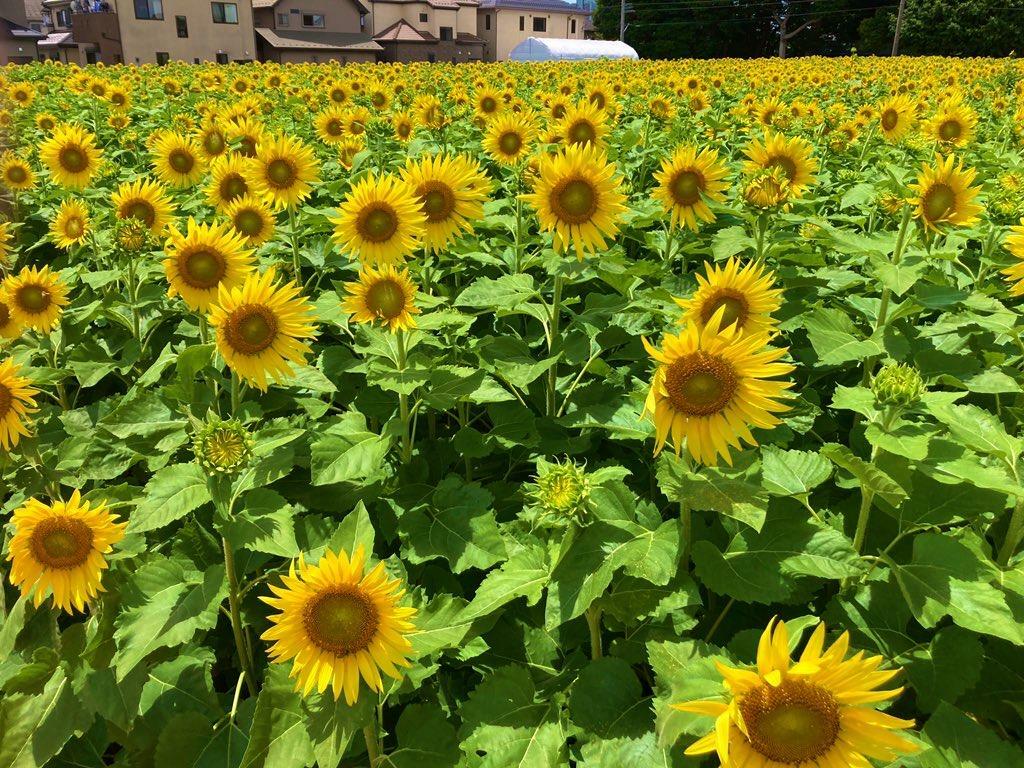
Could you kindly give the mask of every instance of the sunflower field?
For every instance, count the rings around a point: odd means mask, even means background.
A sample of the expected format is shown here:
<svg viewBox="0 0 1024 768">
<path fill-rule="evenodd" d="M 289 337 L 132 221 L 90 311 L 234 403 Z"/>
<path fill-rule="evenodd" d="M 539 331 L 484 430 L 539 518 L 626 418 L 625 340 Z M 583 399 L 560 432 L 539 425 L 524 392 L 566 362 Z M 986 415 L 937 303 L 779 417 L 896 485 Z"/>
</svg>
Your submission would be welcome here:
<svg viewBox="0 0 1024 768">
<path fill-rule="evenodd" d="M 3 529 L 0 605 L 0 768 L 337 768 L 645 768 L 656 766 L 747 768 L 1018 768 L 1024 765 L 1024 304 L 1024 64 L 1011 60 L 847 59 L 544 64 L 25 66 L 0 68 L 0 483 Z"/>
</svg>

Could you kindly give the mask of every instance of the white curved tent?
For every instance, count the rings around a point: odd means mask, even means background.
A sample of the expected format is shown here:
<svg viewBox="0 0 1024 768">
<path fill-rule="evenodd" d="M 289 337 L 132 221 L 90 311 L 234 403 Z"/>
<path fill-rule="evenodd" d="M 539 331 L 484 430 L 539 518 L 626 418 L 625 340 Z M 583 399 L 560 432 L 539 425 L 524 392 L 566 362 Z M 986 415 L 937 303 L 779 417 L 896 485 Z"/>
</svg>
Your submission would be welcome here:
<svg viewBox="0 0 1024 768">
<path fill-rule="evenodd" d="M 530 37 L 514 47 L 510 53 L 509 60 L 520 61 L 544 61 L 600 59 L 639 59 L 638 54 L 632 47 L 620 41 L 544 38 Z"/>
</svg>

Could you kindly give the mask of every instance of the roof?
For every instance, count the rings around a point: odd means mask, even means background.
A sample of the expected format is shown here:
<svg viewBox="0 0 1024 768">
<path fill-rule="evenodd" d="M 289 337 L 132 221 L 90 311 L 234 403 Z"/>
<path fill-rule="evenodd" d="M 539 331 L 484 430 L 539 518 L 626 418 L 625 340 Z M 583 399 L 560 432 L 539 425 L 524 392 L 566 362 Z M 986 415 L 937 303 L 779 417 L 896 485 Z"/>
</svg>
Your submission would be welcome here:
<svg viewBox="0 0 1024 768">
<path fill-rule="evenodd" d="M 481 0 L 479 7 L 484 10 L 499 9 L 532 10 L 540 10 L 558 13 L 589 13 L 586 9 L 573 2 L 567 2 L 563 0 Z"/>
<path fill-rule="evenodd" d="M 510 60 L 527 61 L 574 60 L 608 58 L 618 59 L 622 58 L 637 59 L 638 55 L 633 48 L 621 41 L 610 41 L 529 37 L 514 47 L 509 55 Z"/>
<path fill-rule="evenodd" d="M 0 21 L 7 30 L 11 37 L 24 39 L 39 40 L 45 36 L 44 34 L 26 27 L 19 23 L 9 19 L 0 17 Z"/>
<path fill-rule="evenodd" d="M 262 9 L 275 7 L 280 0 L 252 0 L 251 4 L 253 9 Z M 369 10 L 358 0 L 352 0 L 361 14 L 365 15 L 369 14 Z M 30 0 L 26 0 L 27 3 Z"/>
<path fill-rule="evenodd" d="M 465 44 L 484 44 L 485 40 L 479 36 L 469 33 L 456 33 L 456 41 Z"/>
<path fill-rule="evenodd" d="M 374 40 L 380 42 L 427 42 L 432 43 L 438 40 L 430 33 L 418 30 L 413 27 L 403 19 L 401 19 L 374 36 Z"/>
<path fill-rule="evenodd" d="M 433 8 L 457 10 L 461 6 L 467 5 L 476 7 L 478 4 L 477 0 L 373 0 L 371 1 L 377 3 L 400 4 L 425 4 Z"/>
<path fill-rule="evenodd" d="M 72 32 L 68 31 L 64 32 L 55 32 L 47 35 L 36 44 L 41 47 L 50 47 L 64 45 L 73 45 Z"/>
<path fill-rule="evenodd" d="M 381 47 L 366 35 L 355 33 L 342 33 L 320 32 L 290 31 L 285 32 L 264 28 L 256 28 L 254 32 L 273 48 L 282 49 L 301 49 L 343 51 L 381 51 Z"/>
</svg>

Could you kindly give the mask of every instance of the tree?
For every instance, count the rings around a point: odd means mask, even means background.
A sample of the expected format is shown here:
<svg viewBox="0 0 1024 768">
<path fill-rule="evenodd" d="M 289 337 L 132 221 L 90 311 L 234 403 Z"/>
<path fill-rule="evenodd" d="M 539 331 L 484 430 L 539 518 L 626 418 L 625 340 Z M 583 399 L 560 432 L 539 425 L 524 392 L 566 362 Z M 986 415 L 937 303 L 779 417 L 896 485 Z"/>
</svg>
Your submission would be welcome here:
<svg viewBox="0 0 1024 768">
<path fill-rule="evenodd" d="M 953 3 L 942 0 L 907 0 L 901 33 L 900 53 L 908 55 L 1005 56 L 1011 53 L 1024 51 L 1024 0 L 963 0 Z M 896 14 L 894 7 L 878 11 L 860 25 L 861 49 L 868 52 L 887 53 L 891 50 L 892 37 L 895 30 Z"/>
</svg>

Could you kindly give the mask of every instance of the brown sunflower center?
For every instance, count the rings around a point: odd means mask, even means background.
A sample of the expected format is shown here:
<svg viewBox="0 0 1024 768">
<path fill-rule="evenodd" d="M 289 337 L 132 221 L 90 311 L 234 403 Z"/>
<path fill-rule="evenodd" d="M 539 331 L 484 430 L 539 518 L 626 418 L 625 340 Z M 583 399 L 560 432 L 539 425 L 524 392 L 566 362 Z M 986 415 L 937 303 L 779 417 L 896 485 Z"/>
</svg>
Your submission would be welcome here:
<svg viewBox="0 0 1024 768">
<path fill-rule="evenodd" d="M 740 701 L 739 706 L 746 725 L 751 746 L 759 753 L 770 760 L 792 765 L 798 765 L 825 754 L 836 742 L 840 728 L 839 705 L 829 691 L 815 684 L 800 680 L 785 680 L 779 686 L 762 685 L 746 694 Z"/>
<path fill-rule="evenodd" d="M 349 132 L 354 135 L 359 135 L 365 132 L 365 126 L 363 122 L 359 120 L 352 120 L 349 126 Z"/>
<path fill-rule="evenodd" d="M 325 122 L 324 128 L 326 133 L 331 136 L 338 136 L 342 135 L 344 130 L 342 122 L 336 118 L 331 118 Z"/>
<path fill-rule="evenodd" d="M 8 179 L 11 183 L 18 184 L 24 183 L 27 179 L 27 175 L 26 171 L 23 167 L 16 165 L 8 167 L 7 174 Z"/>
<path fill-rule="evenodd" d="M 35 284 L 25 285 L 18 289 L 16 296 L 18 304 L 22 309 L 32 314 L 45 312 L 50 307 L 52 300 L 50 292 L 43 286 Z"/>
<path fill-rule="evenodd" d="M 417 189 L 417 195 L 421 198 L 423 209 L 426 214 L 428 222 L 434 223 L 447 220 L 453 212 L 455 207 L 455 194 L 449 186 L 439 181 L 427 181 Z"/>
<path fill-rule="evenodd" d="M 700 197 L 705 185 L 704 177 L 700 172 L 690 169 L 679 172 L 671 183 L 671 193 L 677 204 L 684 206 L 691 206 L 700 201 Z"/>
<path fill-rule="evenodd" d="M 222 255 L 214 250 L 201 248 L 197 250 L 189 252 L 184 255 L 181 273 L 182 278 L 190 287 L 207 290 L 216 287 L 226 274 L 227 266 Z"/>
<path fill-rule="evenodd" d="M 589 98 L 590 102 L 594 104 L 598 107 L 602 109 L 604 108 L 607 102 L 606 98 L 604 94 L 600 92 L 593 92 Z"/>
<path fill-rule="evenodd" d="M 172 169 L 180 174 L 187 174 L 191 172 L 195 164 L 195 160 L 190 153 L 182 149 L 173 149 L 168 156 L 168 162 Z"/>
<path fill-rule="evenodd" d="M 44 130 L 52 130 L 56 125 L 55 121 L 49 118 L 42 118 L 39 122 L 39 127 Z"/>
<path fill-rule="evenodd" d="M 78 519 L 64 516 L 57 516 L 44 519 L 36 525 L 30 540 L 31 547 L 36 560 L 48 568 L 61 569 L 71 569 L 83 564 L 92 550 L 94 534 L 87 524 Z"/>
<path fill-rule="evenodd" d="M 266 175 L 271 184 L 278 188 L 287 188 L 294 184 L 297 179 L 297 172 L 293 163 L 286 159 L 282 158 L 277 158 L 268 163 L 266 170 Z"/>
<path fill-rule="evenodd" d="M 248 190 L 248 185 L 244 178 L 239 174 L 235 173 L 227 174 L 222 180 L 219 189 L 221 197 L 225 200 L 229 202 L 245 194 Z"/>
<path fill-rule="evenodd" d="M 943 219 L 954 209 L 956 202 L 956 193 L 948 184 L 938 183 L 932 186 L 925 194 L 922 201 L 922 206 L 925 217 L 930 221 L 937 221 Z"/>
<path fill-rule="evenodd" d="M 408 137 L 411 133 L 412 127 L 410 123 L 404 122 L 400 122 L 396 130 L 399 137 Z"/>
<path fill-rule="evenodd" d="M 0 302 L 0 328 L 4 327 L 11 321 L 11 315 L 7 304 Z M 0 384 L 0 418 L 7 410 L 2 406 L 3 400 L 3 394 L 6 393 L 9 397 L 9 392 L 4 385 Z"/>
<path fill-rule="evenodd" d="M 381 201 L 364 209 L 357 218 L 356 228 L 359 234 L 363 239 L 373 243 L 381 243 L 389 241 L 398 231 L 399 223 L 397 214 L 391 206 Z"/>
<path fill-rule="evenodd" d="M 497 107 L 497 102 L 493 97 L 485 96 L 480 102 L 481 111 L 485 113 L 491 113 L 495 111 Z"/>
<path fill-rule="evenodd" d="M 242 354 L 251 355 L 258 354 L 272 345 L 278 333 L 278 320 L 270 309 L 261 305 L 242 305 L 230 315 L 226 327 L 227 340 L 232 349 Z"/>
<path fill-rule="evenodd" d="M 556 186 L 551 198 L 551 206 L 553 211 L 558 218 L 571 224 L 582 224 L 590 221 L 597 209 L 598 200 L 596 191 L 589 181 L 579 178 L 575 178 Z"/>
<path fill-rule="evenodd" d="M 727 289 L 718 289 L 715 294 L 705 301 L 701 309 L 701 316 L 704 323 L 708 323 L 715 314 L 724 307 L 723 317 L 719 327 L 723 329 L 736 323 L 739 328 L 743 327 L 749 314 L 749 306 L 747 300 L 741 293 Z"/>
<path fill-rule="evenodd" d="M 111 103 L 116 106 L 122 106 L 126 103 L 126 99 L 125 95 L 118 93 L 113 93 L 110 98 Z"/>
<path fill-rule="evenodd" d="M 501 135 L 498 142 L 499 147 L 502 153 L 511 156 L 517 155 L 521 149 L 523 144 L 521 136 L 515 131 L 508 131 Z"/>
<path fill-rule="evenodd" d="M 776 167 L 781 168 L 789 181 L 793 181 L 797 174 L 797 166 L 793 159 L 786 156 L 770 157 L 765 167 L 769 169 Z"/>
<path fill-rule="evenodd" d="M 372 94 L 370 98 L 371 103 L 376 107 L 380 108 L 384 107 L 387 103 L 387 96 L 383 92 L 377 91 Z"/>
<path fill-rule="evenodd" d="M 333 588 L 317 595 L 306 604 L 303 614 L 303 624 L 309 639 L 321 649 L 342 656 L 358 652 L 366 648 L 376 633 L 380 622 L 377 609 L 370 598 L 354 586 Z"/>
<path fill-rule="evenodd" d="M 566 106 L 563 104 L 556 104 L 552 109 L 551 115 L 556 119 L 560 119 L 563 118 L 566 112 Z"/>
<path fill-rule="evenodd" d="M 883 129 L 890 131 L 894 129 L 897 125 L 899 120 L 899 113 L 894 109 L 889 108 L 883 111 L 880 120 Z"/>
<path fill-rule="evenodd" d="M 73 146 L 67 146 L 62 149 L 59 154 L 59 162 L 62 168 L 71 173 L 81 173 L 87 169 L 89 163 L 87 155 L 81 148 Z"/>
<path fill-rule="evenodd" d="M 263 229 L 263 218 L 257 211 L 250 209 L 243 209 L 236 214 L 234 220 L 234 226 L 240 232 L 250 237 L 260 234 Z"/>
<path fill-rule="evenodd" d="M 224 152 L 226 148 L 226 143 L 223 135 L 216 131 L 211 131 L 206 134 L 203 140 L 203 146 L 207 153 L 211 155 L 218 155 Z"/>
<path fill-rule="evenodd" d="M 239 146 L 239 153 L 247 157 L 255 157 L 256 153 L 257 140 L 251 136 L 244 136 L 240 139 Z"/>
<path fill-rule="evenodd" d="M 375 283 L 368 289 L 365 299 L 367 308 L 377 316 L 390 320 L 398 316 L 404 311 L 406 302 L 405 292 L 399 284 L 388 278 Z"/>
<path fill-rule="evenodd" d="M 959 121 L 955 119 L 950 119 L 942 122 L 938 131 L 939 137 L 945 142 L 955 141 L 960 138 L 963 132 L 963 127 Z"/>
<path fill-rule="evenodd" d="M 4 417 L 10 412 L 13 401 L 13 395 L 10 389 L 7 385 L 0 383 L 0 418 Z M 9 317 L 6 306 L 3 306 L 3 314 L 7 316 L 0 325 L 6 325 Z"/>
<path fill-rule="evenodd" d="M 83 220 L 76 216 L 68 219 L 65 223 L 65 235 L 70 239 L 78 239 L 84 234 L 85 226 Z"/>
<path fill-rule="evenodd" d="M 332 89 L 329 95 L 331 100 L 337 103 L 341 103 L 345 102 L 347 98 L 347 94 L 344 90 L 340 89 Z"/>
<path fill-rule="evenodd" d="M 721 412 L 732 399 L 738 386 L 738 382 L 735 370 L 731 363 L 719 356 L 699 351 L 680 358 L 669 365 L 665 377 L 665 388 L 674 409 L 690 416 L 708 416 Z"/>
<path fill-rule="evenodd" d="M 123 208 L 123 217 L 137 220 L 145 223 L 147 227 L 152 227 L 154 223 L 156 214 L 154 208 L 148 201 L 141 200 L 137 200 L 131 202 Z"/>
<path fill-rule="evenodd" d="M 597 136 L 597 132 L 595 126 L 587 120 L 578 120 L 570 125 L 566 132 L 566 136 L 570 144 L 588 144 L 594 142 Z"/>
</svg>

